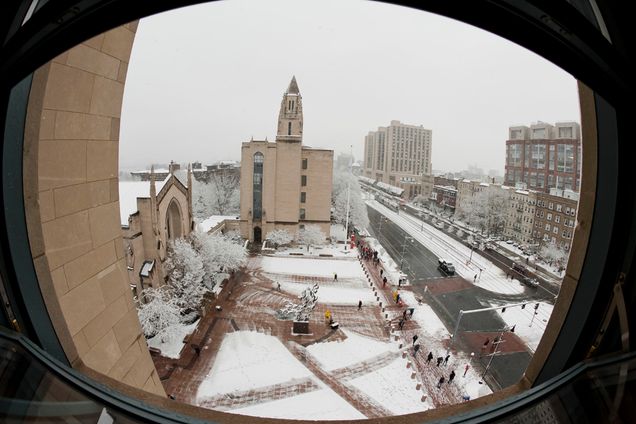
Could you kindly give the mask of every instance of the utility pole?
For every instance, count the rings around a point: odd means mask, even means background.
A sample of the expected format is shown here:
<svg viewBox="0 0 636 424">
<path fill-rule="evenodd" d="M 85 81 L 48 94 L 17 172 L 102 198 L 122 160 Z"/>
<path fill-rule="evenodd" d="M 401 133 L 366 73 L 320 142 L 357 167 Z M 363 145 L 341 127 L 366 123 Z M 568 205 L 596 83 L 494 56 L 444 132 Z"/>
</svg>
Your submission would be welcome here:
<svg viewBox="0 0 636 424">
<path fill-rule="evenodd" d="M 481 380 L 484 380 L 484 378 L 488 371 L 494 358 L 498 352 L 499 346 L 503 341 L 502 339 L 504 331 L 508 331 L 508 327 L 506 325 L 500 332 L 500 334 L 497 342 L 492 341 L 495 347 L 493 352 L 490 357 L 489 361 L 481 377 Z"/>
<path fill-rule="evenodd" d="M 350 196 L 350 180 L 348 176 L 347 185 L 347 198 L 346 209 L 345 232 L 345 250 L 347 250 L 347 246 L 349 239 L 348 232 L 349 218 Z M 351 167 L 352 169 L 352 163 L 351 163 L 350 163 L 348 167 L 348 171 L 351 176 L 352 176 Z M 351 161 L 352 162 L 353 158 L 352 151 L 352 145 L 350 146 L 351 150 L 350 153 Z"/>
</svg>

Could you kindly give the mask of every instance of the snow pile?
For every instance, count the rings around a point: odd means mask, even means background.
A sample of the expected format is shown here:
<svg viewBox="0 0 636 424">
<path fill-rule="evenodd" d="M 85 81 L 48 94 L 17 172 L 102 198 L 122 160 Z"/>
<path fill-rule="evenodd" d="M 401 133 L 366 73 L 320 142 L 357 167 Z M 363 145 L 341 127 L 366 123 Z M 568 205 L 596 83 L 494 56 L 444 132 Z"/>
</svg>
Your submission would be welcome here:
<svg viewBox="0 0 636 424">
<path fill-rule="evenodd" d="M 400 271 L 398 266 L 388 253 L 384 247 L 379 243 L 377 239 L 368 236 L 365 240 L 371 248 L 377 251 L 382 267 L 385 271 L 386 276 L 389 283 L 393 285 L 398 285 L 399 278 L 403 275 Z"/>
<path fill-rule="evenodd" d="M 165 333 L 170 335 L 167 337 L 156 336 L 147 340 L 148 347 L 159 349 L 162 356 L 170 358 L 177 359 L 180 357 L 180 353 L 184 345 L 184 338 L 192 333 L 196 328 L 200 320 L 198 320 L 193 323 L 188 325 L 181 324 L 177 324 L 168 329 Z"/>
<path fill-rule="evenodd" d="M 347 337 L 345 340 L 328 342 L 316 343 L 312 344 L 307 347 L 307 351 L 320 363 L 322 368 L 328 371 L 349 366 L 354 364 L 377 356 L 386 352 L 398 350 L 396 344 L 375 340 L 358 334 L 354 332 L 343 329 L 343 331 Z"/>
</svg>

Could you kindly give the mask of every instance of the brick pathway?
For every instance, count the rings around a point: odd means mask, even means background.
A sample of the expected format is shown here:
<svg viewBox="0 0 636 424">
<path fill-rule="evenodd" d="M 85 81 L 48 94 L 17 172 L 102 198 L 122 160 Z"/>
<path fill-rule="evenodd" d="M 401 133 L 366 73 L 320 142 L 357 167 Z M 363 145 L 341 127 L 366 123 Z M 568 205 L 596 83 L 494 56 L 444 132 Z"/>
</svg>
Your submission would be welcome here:
<svg viewBox="0 0 636 424">
<path fill-rule="evenodd" d="M 263 387 L 258 389 L 243 391 L 236 391 L 222 394 L 209 398 L 202 402 L 199 406 L 206 408 L 224 411 L 229 410 L 236 409 L 262 403 L 281 399 L 322 389 L 319 385 L 315 383 L 311 377 L 300 379 L 294 379 L 284 383 Z"/>
</svg>

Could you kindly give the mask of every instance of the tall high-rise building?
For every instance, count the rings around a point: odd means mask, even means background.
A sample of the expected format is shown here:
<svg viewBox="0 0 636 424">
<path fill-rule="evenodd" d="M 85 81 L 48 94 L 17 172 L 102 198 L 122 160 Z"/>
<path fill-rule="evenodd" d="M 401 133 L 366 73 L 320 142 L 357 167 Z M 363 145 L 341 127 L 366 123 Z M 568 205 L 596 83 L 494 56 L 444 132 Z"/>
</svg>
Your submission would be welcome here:
<svg viewBox="0 0 636 424">
<path fill-rule="evenodd" d="M 303 123 L 302 98 L 294 76 L 282 98 L 278 119 L 276 141 L 256 140 L 242 143 L 241 157 L 240 198 L 240 227 L 241 237 L 260 243 L 267 233 L 276 229 L 286 229 L 293 235 L 307 224 L 317 224 L 328 238 L 330 231 L 330 218 L 333 160 L 333 150 L 315 149 L 302 145 Z"/>
<path fill-rule="evenodd" d="M 431 160 L 432 131 L 421 126 L 403 124 L 399 121 L 393 120 L 388 127 L 379 127 L 377 131 L 371 131 L 365 138 L 364 163 L 363 175 L 372 179 L 403 188 L 410 198 L 421 193 L 422 175 L 430 175 L 432 167 Z"/>
<path fill-rule="evenodd" d="M 580 125 L 575 122 L 558 122 L 554 125 L 542 122 L 538 122 L 529 126 L 514 126 L 509 128 L 509 138 L 506 142 L 505 184 L 513 186 L 520 182 L 525 183 L 528 189 L 547 192 L 552 188 L 565 189 L 578 191 L 580 186 L 581 148 Z"/>
</svg>

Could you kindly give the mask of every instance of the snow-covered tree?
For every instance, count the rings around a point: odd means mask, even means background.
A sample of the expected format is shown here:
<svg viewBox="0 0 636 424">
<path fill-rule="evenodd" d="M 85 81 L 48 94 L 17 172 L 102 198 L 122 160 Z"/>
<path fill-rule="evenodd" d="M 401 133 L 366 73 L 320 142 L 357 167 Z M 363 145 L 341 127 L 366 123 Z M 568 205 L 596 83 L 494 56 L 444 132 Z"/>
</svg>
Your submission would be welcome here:
<svg viewBox="0 0 636 424">
<path fill-rule="evenodd" d="M 308 249 L 312 245 L 320 245 L 325 243 L 326 237 L 318 225 L 307 225 L 305 228 L 300 230 L 298 234 L 298 243 L 307 245 Z"/>
<path fill-rule="evenodd" d="M 235 174 L 227 172 L 216 172 L 211 174 L 208 182 L 196 181 L 193 184 L 193 214 L 198 218 L 204 219 L 212 215 L 229 215 L 238 214 L 240 209 L 240 202 L 239 179 Z"/>
<path fill-rule="evenodd" d="M 265 239 L 271 243 L 277 248 L 288 244 L 293 240 L 293 236 L 290 232 L 285 229 L 277 229 L 272 231 L 271 231 L 266 235 Z"/>
<path fill-rule="evenodd" d="M 347 196 L 349 196 L 349 227 L 357 226 L 360 229 L 367 227 L 369 223 L 366 204 L 363 199 L 363 193 L 357 178 L 349 172 L 335 171 L 333 176 L 332 199 L 334 221 L 341 224 L 345 225 L 347 214 Z"/>
<path fill-rule="evenodd" d="M 478 229 L 483 233 L 495 236 L 499 235 L 503 232 L 505 225 L 505 220 L 507 211 L 508 197 L 506 193 L 500 190 L 485 190 L 474 193 L 471 198 L 462 203 L 462 212 L 460 218 L 466 222 L 471 226 Z"/>
<path fill-rule="evenodd" d="M 456 233 L 458 237 L 462 238 L 464 236 L 464 232 L 460 229 L 458 227 L 457 232 L 458 233 Z"/>
<path fill-rule="evenodd" d="M 212 283 L 217 280 L 217 274 L 231 272 L 244 265 L 246 258 L 246 252 L 242 243 L 238 242 L 230 237 L 223 235 L 213 234 L 215 235 L 199 232 L 194 232 L 191 237 L 194 246 L 199 254 L 202 261 L 206 281 L 212 286 Z"/>
<path fill-rule="evenodd" d="M 203 262 L 199 254 L 193 247 L 188 240 L 182 239 L 178 239 L 171 243 L 165 265 L 168 277 L 168 283 L 176 303 L 182 310 L 182 312 L 189 310 L 198 308 L 204 295 L 207 290 L 204 284 L 205 271 Z"/>
<path fill-rule="evenodd" d="M 153 337 L 161 334 L 170 327 L 180 323 L 180 310 L 168 286 L 164 286 L 160 288 L 154 288 L 150 287 L 145 289 L 141 292 L 140 299 L 137 310 L 142 330 L 147 338 Z"/>
<path fill-rule="evenodd" d="M 564 267 L 567 260 L 569 256 L 568 252 L 553 243 L 546 243 L 541 247 L 540 252 L 541 257 L 545 260 L 551 265 L 553 265 L 560 269 Z"/>
</svg>

